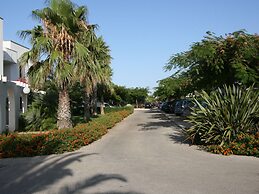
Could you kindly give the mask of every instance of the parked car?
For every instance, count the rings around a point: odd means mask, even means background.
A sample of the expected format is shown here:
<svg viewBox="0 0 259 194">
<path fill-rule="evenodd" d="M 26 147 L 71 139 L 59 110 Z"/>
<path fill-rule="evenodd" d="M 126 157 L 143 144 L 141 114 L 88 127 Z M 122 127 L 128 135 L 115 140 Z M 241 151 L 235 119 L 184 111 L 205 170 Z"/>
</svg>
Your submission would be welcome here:
<svg viewBox="0 0 259 194">
<path fill-rule="evenodd" d="M 161 110 L 165 112 L 168 112 L 169 111 L 169 107 L 168 102 L 163 102 L 161 105 Z"/>
<path fill-rule="evenodd" d="M 195 105 L 195 103 L 189 99 L 182 99 L 177 101 L 176 101 L 174 113 L 179 116 L 187 116 L 191 114 L 191 111 L 192 109 Z"/>
<path fill-rule="evenodd" d="M 167 113 L 173 113 L 174 112 L 175 100 L 172 101 L 164 102 L 161 107 L 161 110 Z"/>
<path fill-rule="evenodd" d="M 108 108 L 106 107 L 108 107 L 112 108 L 113 106 L 108 103 L 105 102 L 103 103 L 104 107 Z M 101 107 L 101 102 L 97 102 L 97 106 L 98 108 Z"/>
<path fill-rule="evenodd" d="M 175 113 L 175 110 L 176 104 L 179 100 L 180 99 L 176 99 L 172 101 L 171 100 L 169 113 Z"/>
<path fill-rule="evenodd" d="M 153 108 L 152 103 L 146 102 L 144 105 L 145 108 Z"/>
<path fill-rule="evenodd" d="M 113 106 L 108 103 L 104 103 L 104 107 L 108 107 L 113 108 Z"/>
</svg>

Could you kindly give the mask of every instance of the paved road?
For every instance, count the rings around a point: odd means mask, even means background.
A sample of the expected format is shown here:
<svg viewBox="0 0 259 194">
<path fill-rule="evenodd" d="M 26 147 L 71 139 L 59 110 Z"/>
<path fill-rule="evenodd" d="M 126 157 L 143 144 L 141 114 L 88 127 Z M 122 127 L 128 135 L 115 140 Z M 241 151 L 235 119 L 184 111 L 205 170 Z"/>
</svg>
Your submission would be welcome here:
<svg viewBox="0 0 259 194">
<path fill-rule="evenodd" d="M 0 160 L 0 194 L 6 194 L 41 193 L 52 194 L 57 193 L 64 194 L 68 193 L 89 194 L 172 194 L 198 194 L 202 193 L 207 194 L 214 193 L 225 194 L 252 194 L 259 193 L 259 158 L 236 156 L 231 156 L 227 157 L 208 153 L 197 149 L 197 147 L 181 143 L 182 140 L 180 132 L 171 121 L 167 120 L 161 113 L 155 111 L 143 110 L 136 110 L 134 114 L 125 119 L 100 140 L 75 152 L 58 155 L 45 156 L 29 158 L 7 159 Z"/>
</svg>

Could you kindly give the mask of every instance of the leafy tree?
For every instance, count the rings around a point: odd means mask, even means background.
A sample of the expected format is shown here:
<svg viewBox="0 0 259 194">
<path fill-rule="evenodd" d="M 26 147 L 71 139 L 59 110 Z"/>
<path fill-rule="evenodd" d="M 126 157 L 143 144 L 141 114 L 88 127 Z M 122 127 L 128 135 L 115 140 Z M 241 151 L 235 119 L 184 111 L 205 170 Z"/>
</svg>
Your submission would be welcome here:
<svg viewBox="0 0 259 194">
<path fill-rule="evenodd" d="M 158 87 L 155 88 L 154 96 L 163 101 L 168 100 L 172 98 L 176 99 L 186 95 L 191 92 L 190 82 L 188 77 L 183 74 L 182 75 L 175 77 L 172 76 L 158 81 Z"/>
<path fill-rule="evenodd" d="M 178 69 L 177 75 L 182 75 L 183 71 L 190 79 L 193 90 L 199 90 L 204 89 L 210 91 L 225 84 L 229 85 L 239 83 L 248 86 L 254 83 L 258 86 L 259 82 L 259 36 L 249 34 L 244 31 L 238 31 L 226 35 L 225 37 L 221 36 L 215 36 L 212 32 L 207 32 L 207 34 L 201 42 L 194 43 L 188 51 L 176 54 L 171 57 L 168 65 L 165 66 L 166 70 L 170 70 L 174 68 Z"/>
<path fill-rule="evenodd" d="M 112 97 L 114 104 L 119 105 L 127 105 L 125 104 L 130 103 L 129 100 L 130 96 L 129 91 L 125 86 L 121 86 L 115 85 L 113 87 L 114 91 Z"/>
<path fill-rule="evenodd" d="M 57 88 L 59 92 L 59 98 L 57 118 L 57 124 L 58 128 L 68 128 L 72 127 L 70 105 L 70 99 L 68 91 L 69 87 L 75 79 L 73 78 L 75 66 L 78 69 L 83 66 L 87 66 L 91 68 L 92 63 L 87 63 L 88 59 L 89 51 L 80 41 L 80 37 L 84 36 L 89 30 L 91 28 L 86 21 L 87 9 L 85 6 L 76 6 L 69 0 L 50 0 L 47 7 L 40 10 L 34 10 L 32 13 L 34 18 L 35 18 L 42 22 L 42 26 L 38 26 L 31 30 L 21 32 L 21 37 L 25 38 L 29 36 L 33 47 L 21 57 L 21 62 L 24 64 L 31 60 L 33 64 L 28 71 L 29 81 L 32 87 L 37 88 L 41 88 L 42 86 L 50 77 L 54 79 Z"/>
<path fill-rule="evenodd" d="M 107 103 L 109 100 L 113 105 L 122 106 L 128 104 L 136 104 L 136 105 L 140 104 L 144 104 L 148 96 L 149 90 L 148 92 L 148 88 L 143 88 L 139 87 L 133 88 L 128 88 L 124 86 L 120 86 L 113 84 L 113 88 L 110 92 L 106 93 L 106 99 Z"/>
<path fill-rule="evenodd" d="M 137 108 L 140 104 L 144 104 L 146 100 L 146 99 L 148 96 L 148 92 L 149 92 L 148 88 L 145 88 L 137 87 L 135 88 L 130 88 L 129 90 L 130 102 L 131 104 L 135 104 Z"/>
</svg>

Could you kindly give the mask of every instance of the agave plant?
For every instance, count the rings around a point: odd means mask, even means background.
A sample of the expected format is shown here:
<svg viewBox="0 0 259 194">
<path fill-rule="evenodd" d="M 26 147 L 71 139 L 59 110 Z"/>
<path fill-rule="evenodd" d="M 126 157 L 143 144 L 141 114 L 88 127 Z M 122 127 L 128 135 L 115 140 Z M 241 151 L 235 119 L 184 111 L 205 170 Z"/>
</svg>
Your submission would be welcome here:
<svg viewBox="0 0 259 194">
<path fill-rule="evenodd" d="M 193 124 L 192 127 L 186 130 L 187 137 L 197 144 L 212 144 L 223 145 L 224 143 L 233 141 L 239 134 L 245 133 L 249 133 L 253 132 L 258 129 L 259 107 L 259 97 L 258 92 L 252 86 L 246 89 L 243 89 L 235 85 L 231 86 L 224 85 L 222 89 L 220 88 L 210 94 L 210 95 L 204 91 L 200 92 L 200 96 L 203 103 L 202 103 L 196 99 L 194 99 L 198 107 L 194 109 L 192 113 L 188 118 L 188 121 Z"/>
</svg>

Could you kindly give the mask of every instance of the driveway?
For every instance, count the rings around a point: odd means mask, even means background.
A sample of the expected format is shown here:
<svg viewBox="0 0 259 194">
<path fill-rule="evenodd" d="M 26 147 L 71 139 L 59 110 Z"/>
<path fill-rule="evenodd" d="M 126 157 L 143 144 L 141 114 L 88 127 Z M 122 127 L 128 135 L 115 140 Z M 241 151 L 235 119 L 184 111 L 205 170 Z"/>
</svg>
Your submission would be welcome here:
<svg viewBox="0 0 259 194">
<path fill-rule="evenodd" d="M 85 194 L 177 194 L 208 194 L 212 193 L 225 194 L 259 194 L 259 158 L 239 156 L 227 156 L 216 155 L 199 150 L 194 146 L 183 143 L 180 129 L 176 127 L 172 121 L 168 119 L 158 111 L 154 110 L 136 110 L 133 114 L 117 125 L 106 135 L 100 140 L 75 152 L 58 155 L 43 156 L 28 158 L 0 159 L 0 194 L 7 194 L 37 193 L 52 194 L 80 193 Z"/>
</svg>

